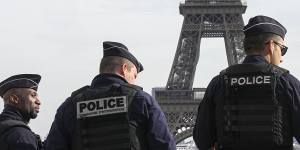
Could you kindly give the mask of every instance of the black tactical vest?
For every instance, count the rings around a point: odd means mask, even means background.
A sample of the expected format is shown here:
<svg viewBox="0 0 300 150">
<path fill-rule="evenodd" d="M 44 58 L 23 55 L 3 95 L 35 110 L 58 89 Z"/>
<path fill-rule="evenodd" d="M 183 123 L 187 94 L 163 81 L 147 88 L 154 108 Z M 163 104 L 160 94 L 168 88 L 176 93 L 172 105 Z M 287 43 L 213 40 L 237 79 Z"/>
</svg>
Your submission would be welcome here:
<svg viewBox="0 0 300 150">
<path fill-rule="evenodd" d="M 290 113 L 289 108 L 287 104 L 287 100 L 278 94 L 278 89 L 279 77 L 284 73 L 288 72 L 288 71 L 279 67 L 269 64 L 240 64 L 231 66 L 221 73 L 225 86 L 224 100 L 216 100 L 217 106 L 222 107 L 220 111 L 216 112 L 218 136 L 218 149 L 231 150 L 257 150 L 262 149 L 275 150 L 279 149 L 284 150 L 292 149 L 292 141 Z"/>
<path fill-rule="evenodd" d="M 130 111 L 130 106 L 137 91 L 142 89 L 140 87 L 127 84 L 125 85 L 114 84 L 103 87 L 92 88 L 88 86 L 71 95 L 76 102 L 77 117 L 76 128 L 76 132 L 74 132 L 72 140 L 72 149 L 75 150 L 146 150 L 148 146 L 147 145 L 144 133 L 145 130 L 139 122 L 131 121 L 129 120 L 128 111 Z"/>
<path fill-rule="evenodd" d="M 9 130 L 11 130 L 15 127 L 21 127 L 31 131 L 31 130 L 28 126 L 28 125 L 21 121 L 15 120 L 2 120 L 4 121 L 0 121 L 0 144 L 1 150 L 8 150 L 8 146 L 5 140 Z M 40 136 L 32 132 L 35 136 L 37 141 L 37 150 L 41 150 L 43 149 L 43 145 Z"/>
</svg>

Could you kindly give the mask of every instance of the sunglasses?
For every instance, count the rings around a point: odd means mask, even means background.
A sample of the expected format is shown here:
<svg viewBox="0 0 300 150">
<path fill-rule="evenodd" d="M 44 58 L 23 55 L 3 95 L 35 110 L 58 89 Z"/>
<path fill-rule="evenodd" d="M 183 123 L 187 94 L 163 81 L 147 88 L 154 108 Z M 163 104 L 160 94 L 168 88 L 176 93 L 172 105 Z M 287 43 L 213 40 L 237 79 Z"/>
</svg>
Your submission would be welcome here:
<svg viewBox="0 0 300 150">
<path fill-rule="evenodd" d="M 281 55 L 284 56 L 286 54 L 288 47 L 277 42 L 273 41 L 273 43 L 280 47 L 281 51 Z"/>
</svg>

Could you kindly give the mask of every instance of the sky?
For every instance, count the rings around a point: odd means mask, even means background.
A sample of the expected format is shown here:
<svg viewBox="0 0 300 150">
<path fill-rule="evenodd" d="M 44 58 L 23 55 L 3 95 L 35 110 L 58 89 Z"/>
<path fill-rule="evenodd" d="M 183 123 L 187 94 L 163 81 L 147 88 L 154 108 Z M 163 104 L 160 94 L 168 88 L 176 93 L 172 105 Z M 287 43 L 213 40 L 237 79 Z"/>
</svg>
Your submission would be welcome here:
<svg viewBox="0 0 300 150">
<path fill-rule="evenodd" d="M 57 109 L 62 102 L 75 90 L 83 86 L 90 84 L 92 79 L 98 74 L 99 63 L 103 55 L 102 46 L 102 41 L 117 41 L 126 45 L 130 50 L 144 65 L 145 70 L 139 74 L 137 84 L 143 87 L 146 92 L 151 93 L 152 87 L 162 87 L 166 85 L 173 61 L 184 17 L 179 14 L 180 0 L 62 0 L 0 0 L 0 71 L 0 82 L 13 75 L 24 73 L 36 73 L 42 76 L 38 92 L 42 103 L 38 118 L 31 120 L 30 125 L 33 131 L 45 137 L 49 131 Z M 289 49 L 281 66 L 289 70 L 295 77 L 300 78 L 300 67 L 297 60 L 300 54 L 297 50 L 300 45 L 300 40 L 298 36 L 300 32 L 300 24 L 298 11 L 300 2 L 293 0 L 247 0 L 248 7 L 243 17 L 246 24 L 249 18 L 256 15 L 266 15 L 274 18 L 284 25 L 288 31 L 285 41 Z M 227 66 L 225 47 L 223 38 L 210 38 L 201 40 L 200 57 L 197 67 L 194 83 L 194 87 L 206 87 L 211 79 Z M 0 109 L 4 108 L 2 99 L 0 100 Z"/>
</svg>

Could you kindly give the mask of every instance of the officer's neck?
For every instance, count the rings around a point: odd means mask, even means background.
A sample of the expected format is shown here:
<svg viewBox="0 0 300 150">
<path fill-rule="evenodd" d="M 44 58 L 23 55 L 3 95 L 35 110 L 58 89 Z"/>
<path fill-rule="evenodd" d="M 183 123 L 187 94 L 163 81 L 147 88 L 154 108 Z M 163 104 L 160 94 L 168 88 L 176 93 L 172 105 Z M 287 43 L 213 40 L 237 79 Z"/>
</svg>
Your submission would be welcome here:
<svg viewBox="0 0 300 150">
<path fill-rule="evenodd" d="M 26 113 L 21 110 L 15 106 L 9 104 L 5 104 L 4 108 L 3 113 L 6 113 L 9 117 L 10 118 L 15 120 L 19 120 L 24 122 L 24 123 L 28 124 L 30 120 L 30 118 L 29 114 Z"/>
</svg>

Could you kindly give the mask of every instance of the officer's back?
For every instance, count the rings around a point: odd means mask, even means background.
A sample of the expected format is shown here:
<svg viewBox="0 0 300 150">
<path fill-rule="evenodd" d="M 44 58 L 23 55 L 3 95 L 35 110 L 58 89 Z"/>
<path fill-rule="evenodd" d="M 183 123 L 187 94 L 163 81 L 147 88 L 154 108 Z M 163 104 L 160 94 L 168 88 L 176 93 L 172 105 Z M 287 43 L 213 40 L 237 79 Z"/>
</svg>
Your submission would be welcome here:
<svg viewBox="0 0 300 150">
<path fill-rule="evenodd" d="M 283 150 L 292 149 L 293 145 L 293 135 L 299 142 L 300 138 L 300 114 L 299 110 L 300 104 L 300 82 L 286 70 L 277 66 L 282 62 L 282 56 L 287 52 L 287 47 L 283 45 L 286 30 L 280 23 L 270 17 L 262 16 L 257 16 L 250 19 L 248 24 L 244 28 L 245 37 L 244 46 L 246 57 L 243 64 L 233 65 L 224 70 L 212 80 L 207 88 L 204 98 L 198 109 L 198 114 L 193 135 L 197 147 L 201 150 L 212 148 L 228 150 L 250 149 L 263 150 L 267 149 L 274 150 L 278 149 Z"/>
<path fill-rule="evenodd" d="M 138 73 L 142 71 L 143 67 L 139 61 L 133 56 L 123 44 L 114 42 L 104 42 L 103 46 L 104 50 L 104 55 L 100 65 L 100 74 L 94 78 L 91 85 L 82 88 L 72 93 L 71 97 L 62 104 L 58 110 L 50 131 L 45 143 L 47 149 L 51 150 L 58 149 L 70 150 L 81 149 L 92 149 L 115 150 L 121 149 L 136 150 L 145 150 L 149 149 L 158 150 L 175 150 L 175 144 L 167 126 L 165 117 L 156 101 L 148 94 L 142 91 L 142 88 L 134 85 Z"/>
</svg>

